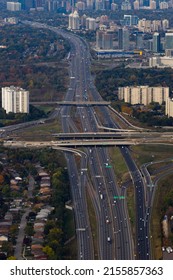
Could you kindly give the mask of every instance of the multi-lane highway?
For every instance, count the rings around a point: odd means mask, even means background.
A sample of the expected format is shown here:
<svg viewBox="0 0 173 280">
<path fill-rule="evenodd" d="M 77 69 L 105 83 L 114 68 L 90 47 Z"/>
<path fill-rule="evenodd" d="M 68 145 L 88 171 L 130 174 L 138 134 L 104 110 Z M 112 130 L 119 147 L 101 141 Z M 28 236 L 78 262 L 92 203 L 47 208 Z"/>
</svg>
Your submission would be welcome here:
<svg viewBox="0 0 173 280">
<path fill-rule="evenodd" d="M 90 225 L 86 200 L 86 195 L 89 195 L 94 207 L 97 222 L 96 229 L 98 235 L 97 254 L 97 258 L 102 259 L 134 259 L 135 254 L 137 259 L 150 259 L 150 251 L 148 237 L 148 225 L 145 219 L 146 215 L 146 208 L 144 190 L 144 184 L 142 176 L 131 156 L 128 148 L 121 144 L 120 149 L 129 169 L 134 185 L 135 190 L 136 212 L 136 236 L 135 245 L 133 242 L 127 210 L 126 200 L 120 199 L 120 190 L 117 184 L 115 175 L 112 168 L 107 168 L 110 164 L 110 158 L 109 153 L 106 147 L 97 147 L 93 144 L 89 148 L 85 148 L 79 167 L 76 162 L 75 156 L 70 153 L 66 152 L 66 157 L 70 179 L 75 217 L 78 246 L 78 259 L 93 259 L 95 254 L 93 244 L 93 238 Z M 62 123 L 63 132 L 68 134 L 72 132 L 76 133 L 80 132 L 91 133 L 97 133 L 99 116 L 102 116 L 102 122 L 101 127 L 104 128 L 117 130 L 119 127 L 111 117 L 110 110 L 107 106 L 101 106 L 97 107 L 97 113 L 92 105 L 103 101 L 95 87 L 93 81 L 90 71 L 90 55 L 89 48 L 85 41 L 79 37 L 71 33 L 60 30 L 54 27 L 43 24 L 31 22 L 25 22 L 25 24 L 30 24 L 36 28 L 47 28 L 69 40 L 71 47 L 69 58 L 69 73 L 70 79 L 69 88 L 66 94 L 64 101 L 69 104 L 74 102 L 76 107 L 75 117 L 80 124 L 80 128 L 74 122 L 71 106 L 62 105 L 61 109 L 53 114 L 53 117 L 60 115 Z M 83 102 L 88 102 L 86 107 Z"/>
</svg>

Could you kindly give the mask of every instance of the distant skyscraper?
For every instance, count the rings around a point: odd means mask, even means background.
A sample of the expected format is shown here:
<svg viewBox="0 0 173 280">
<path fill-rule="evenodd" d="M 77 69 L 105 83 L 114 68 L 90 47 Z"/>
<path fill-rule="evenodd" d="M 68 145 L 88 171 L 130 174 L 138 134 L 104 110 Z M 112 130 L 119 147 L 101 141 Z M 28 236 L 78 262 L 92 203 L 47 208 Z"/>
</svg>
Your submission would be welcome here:
<svg viewBox="0 0 173 280">
<path fill-rule="evenodd" d="M 165 50 L 168 49 L 173 49 L 173 33 L 166 33 L 165 36 Z"/>
<path fill-rule="evenodd" d="M 157 32 L 155 32 L 153 36 L 153 52 L 158 53 L 162 50 L 161 49 L 160 34 Z"/>
<path fill-rule="evenodd" d="M 108 33 L 105 31 L 98 30 L 96 33 L 96 48 L 101 49 L 107 49 L 105 50 L 113 49 L 113 34 L 109 33 Z"/>
<path fill-rule="evenodd" d="M 136 48 L 139 49 L 143 49 L 144 48 L 143 33 L 141 32 L 137 32 L 136 37 Z"/>
<path fill-rule="evenodd" d="M 101 49 L 102 49 L 102 41 L 103 31 L 98 30 L 96 33 L 96 48 Z"/>
<path fill-rule="evenodd" d="M 124 50 L 129 50 L 130 46 L 129 39 L 129 31 L 128 29 L 124 27 L 125 28 L 120 28 L 118 32 L 118 48 Z"/>
<path fill-rule="evenodd" d="M 103 49 L 110 50 L 108 49 L 113 49 L 113 34 L 105 32 L 104 31 L 102 42 L 103 40 L 103 46 L 102 44 L 103 48 Z"/>
</svg>

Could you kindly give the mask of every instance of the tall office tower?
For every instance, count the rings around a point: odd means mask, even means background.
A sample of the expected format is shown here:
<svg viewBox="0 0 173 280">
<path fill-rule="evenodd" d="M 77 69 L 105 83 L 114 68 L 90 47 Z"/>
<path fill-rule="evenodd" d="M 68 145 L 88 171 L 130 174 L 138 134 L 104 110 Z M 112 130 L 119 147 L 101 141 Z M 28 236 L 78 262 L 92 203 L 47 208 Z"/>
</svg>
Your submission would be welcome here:
<svg viewBox="0 0 173 280">
<path fill-rule="evenodd" d="M 139 50 L 144 48 L 143 33 L 141 32 L 137 32 L 136 37 L 136 48 L 139 49 Z"/>
<path fill-rule="evenodd" d="M 6 113 L 12 112 L 17 113 L 29 113 L 29 92 L 23 89 L 18 87 L 11 86 L 9 87 L 2 87 L 2 109 L 3 107 L 6 111 Z"/>
<path fill-rule="evenodd" d="M 35 2 L 35 8 L 38 8 L 43 7 L 43 0 L 34 0 Z"/>
<path fill-rule="evenodd" d="M 21 9 L 21 3 L 17 2 L 7 2 L 7 10 L 12 11 L 20 11 Z"/>
<path fill-rule="evenodd" d="M 118 47 L 119 49 L 123 49 L 123 29 L 121 28 L 119 28 L 118 33 Z"/>
<path fill-rule="evenodd" d="M 138 0 L 137 0 L 133 2 L 134 10 L 139 10 L 140 8 L 140 4 Z"/>
<path fill-rule="evenodd" d="M 118 31 L 118 48 L 124 50 L 129 50 L 130 48 L 129 35 L 129 31 L 128 29 L 124 27 L 125 28 L 120 28 Z"/>
<path fill-rule="evenodd" d="M 173 99 L 172 99 L 168 97 L 166 100 L 165 114 L 169 117 L 173 117 Z"/>
<path fill-rule="evenodd" d="M 173 49 L 173 33 L 165 33 L 165 50 L 168 49 Z"/>
<path fill-rule="evenodd" d="M 139 18 L 137 16 L 133 15 L 124 15 L 124 17 L 123 21 L 125 26 L 133 26 L 138 24 Z"/>
<path fill-rule="evenodd" d="M 161 47 L 160 34 L 157 32 L 156 31 L 153 35 L 153 52 L 158 53 L 161 51 Z"/>
</svg>

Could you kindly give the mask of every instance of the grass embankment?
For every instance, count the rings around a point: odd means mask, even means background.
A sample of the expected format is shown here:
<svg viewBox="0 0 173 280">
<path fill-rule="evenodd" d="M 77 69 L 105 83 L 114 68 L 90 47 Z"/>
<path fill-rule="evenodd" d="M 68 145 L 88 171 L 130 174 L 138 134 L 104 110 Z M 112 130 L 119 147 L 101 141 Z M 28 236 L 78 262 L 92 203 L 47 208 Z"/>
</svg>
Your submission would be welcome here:
<svg viewBox="0 0 173 280">
<path fill-rule="evenodd" d="M 91 198 L 90 197 L 88 191 L 86 194 L 87 201 L 87 205 L 89 218 L 91 229 L 93 241 L 94 255 L 94 259 L 98 259 L 98 253 L 99 255 L 98 248 L 98 234 L 97 221 L 94 209 Z"/>
<path fill-rule="evenodd" d="M 153 259 L 162 259 L 162 255 L 161 246 L 164 245 L 173 245 L 173 235 L 170 231 L 169 233 L 169 239 L 165 242 L 167 242 L 167 244 L 163 244 L 164 242 L 161 229 L 161 220 L 165 214 L 169 214 L 170 209 L 169 202 L 169 197 L 168 199 L 169 194 L 172 194 L 173 190 L 172 181 L 173 183 L 173 175 L 170 175 L 165 178 L 164 178 L 159 182 L 157 187 L 156 190 L 154 201 L 154 205 L 152 213 L 151 222 L 151 234 L 152 238 L 151 239 L 152 251 Z"/>
<path fill-rule="evenodd" d="M 57 139 L 53 139 L 52 134 L 57 133 L 62 131 L 61 128 L 60 122 L 58 120 L 54 120 L 49 123 L 45 123 L 27 128 L 22 131 L 22 134 L 19 133 L 21 132 L 15 132 L 19 138 L 19 140 L 31 140 L 34 141 L 56 140 Z M 20 135 L 21 135 L 21 139 L 20 139 Z"/>
<path fill-rule="evenodd" d="M 75 231 L 75 224 L 74 220 L 73 211 L 66 209 L 64 217 L 64 230 L 66 235 L 65 238 L 67 241 L 64 249 L 65 253 L 64 258 L 67 259 L 72 259 L 76 260 L 77 258 L 77 243 Z"/>
<path fill-rule="evenodd" d="M 139 145 L 137 146 L 131 146 L 131 150 L 135 153 L 132 153 L 133 157 L 138 165 L 139 166 L 140 166 L 145 163 L 150 162 L 152 162 L 166 159 L 167 158 L 171 157 L 171 154 L 173 157 L 173 146 L 165 145 Z"/>
</svg>

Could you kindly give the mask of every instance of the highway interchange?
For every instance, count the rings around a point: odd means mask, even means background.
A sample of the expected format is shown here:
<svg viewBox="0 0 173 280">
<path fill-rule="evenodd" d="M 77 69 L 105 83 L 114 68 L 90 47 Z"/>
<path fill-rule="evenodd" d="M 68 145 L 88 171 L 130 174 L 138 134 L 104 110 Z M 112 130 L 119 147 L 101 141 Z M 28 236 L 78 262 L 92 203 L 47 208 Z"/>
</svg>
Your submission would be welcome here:
<svg viewBox="0 0 173 280">
<path fill-rule="evenodd" d="M 126 260 L 137 259 L 146 260 L 151 258 L 149 236 L 149 221 L 151 202 L 149 205 L 146 200 L 144 176 L 138 168 L 131 156 L 130 151 L 127 145 L 133 141 L 129 139 L 125 139 L 124 145 L 119 138 L 113 141 L 119 141 L 119 148 L 124 158 L 129 170 L 135 189 L 136 219 L 136 238 L 134 243 L 127 208 L 126 199 L 119 199 L 121 196 L 121 191 L 118 186 L 114 172 L 112 168 L 107 168 L 110 163 L 110 156 L 107 147 L 94 145 L 89 145 L 88 139 L 80 154 L 81 158 L 80 167 L 77 165 L 75 155 L 67 150 L 65 153 L 70 180 L 75 218 L 78 249 L 78 259 L 101 259 L 106 260 L 113 259 Z M 64 100 L 66 102 L 76 102 L 76 109 L 75 114 L 81 125 L 80 132 L 73 119 L 71 106 L 62 105 L 60 109 L 54 112 L 53 117 L 61 117 L 62 128 L 64 134 L 68 134 L 72 133 L 77 134 L 82 132 L 86 134 L 94 134 L 98 133 L 98 125 L 96 119 L 99 118 L 94 106 L 83 106 L 84 102 L 92 101 L 93 102 L 103 101 L 95 87 L 90 71 L 90 55 L 89 48 L 86 42 L 75 34 L 61 30 L 57 28 L 43 24 L 24 21 L 24 24 L 29 24 L 36 28 L 45 28 L 49 29 L 68 40 L 71 46 L 69 61 L 69 68 L 70 84 Z M 102 126 L 110 129 L 121 130 L 117 123 L 112 119 L 109 107 L 105 106 L 98 106 L 97 109 L 102 116 L 103 121 Z M 97 235 L 97 249 L 94 250 L 93 240 L 95 239 L 91 229 L 86 201 L 88 193 L 95 211 Z M 50 144 L 56 148 L 56 142 Z M 28 142 L 24 145 L 28 148 Z"/>
</svg>

